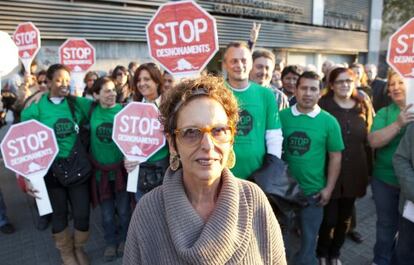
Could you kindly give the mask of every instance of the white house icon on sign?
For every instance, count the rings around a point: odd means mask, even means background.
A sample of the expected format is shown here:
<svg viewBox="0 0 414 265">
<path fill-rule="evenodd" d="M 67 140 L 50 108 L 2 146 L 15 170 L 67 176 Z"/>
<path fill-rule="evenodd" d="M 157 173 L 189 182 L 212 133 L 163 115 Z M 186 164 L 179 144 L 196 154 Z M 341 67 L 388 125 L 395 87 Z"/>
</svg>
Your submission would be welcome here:
<svg viewBox="0 0 414 265">
<path fill-rule="evenodd" d="M 33 162 L 29 164 L 28 168 L 28 170 L 29 168 L 28 173 L 36 172 L 34 171 L 38 171 L 43 168 L 39 165 Z"/>
<path fill-rule="evenodd" d="M 179 70 L 179 71 L 188 70 L 196 70 L 197 68 L 195 67 L 189 62 L 183 58 L 177 61 L 177 67 L 173 69 L 174 71 Z"/>
</svg>

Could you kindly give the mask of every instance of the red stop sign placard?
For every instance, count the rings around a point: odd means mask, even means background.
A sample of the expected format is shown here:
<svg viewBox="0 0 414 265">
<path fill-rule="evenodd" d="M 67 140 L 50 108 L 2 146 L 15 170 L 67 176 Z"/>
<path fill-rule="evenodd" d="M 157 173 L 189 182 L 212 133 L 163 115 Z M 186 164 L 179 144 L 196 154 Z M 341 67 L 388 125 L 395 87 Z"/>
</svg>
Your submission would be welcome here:
<svg viewBox="0 0 414 265">
<path fill-rule="evenodd" d="M 15 43 L 18 48 L 19 53 L 19 57 L 23 60 L 29 60 L 33 59 L 39 50 L 41 45 L 40 44 L 41 39 L 39 31 L 33 23 L 29 22 L 25 22 L 18 25 L 13 35 L 13 39 Z"/>
<path fill-rule="evenodd" d="M 53 130 L 35 120 L 31 120 L 11 126 L 1 143 L 1 150 L 6 167 L 22 176 L 28 177 L 38 174 L 44 176 L 58 153 L 58 147 Z"/>
<path fill-rule="evenodd" d="M 408 78 L 414 78 L 414 18 L 412 18 L 395 32 L 390 38 L 387 57 L 387 63 L 398 73 L 403 77 Z"/>
<path fill-rule="evenodd" d="M 193 1 L 181 1 L 179 2 L 167 3 L 161 6 L 146 27 L 147 39 L 151 57 L 158 62 L 171 73 L 175 75 L 194 75 L 199 73 L 203 69 L 218 50 L 218 43 L 216 22 L 214 18 Z"/>
<path fill-rule="evenodd" d="M 130 157 L 134 157 L 142 162 L 148 159 L 153 154 L 163 147 L 166 141 L 161 124 L 158 118 L 160 113 L 154 104 L 134 102 L 130 103 L 121 111 L 115 116 L 112 136 L 113 140 L 118 146 L 125 156 Z"/>
<path fill-rule="evenodd" d="M 61 45 L 59 49 L 59 62 L 64 65 L 68 67 L 71 71 L 78 72 L 86 72 L 89 68 L 95 64 L 96 56 L 95 48 L 85 39 L 77 38 L 70 38 Z"/>
</svg>

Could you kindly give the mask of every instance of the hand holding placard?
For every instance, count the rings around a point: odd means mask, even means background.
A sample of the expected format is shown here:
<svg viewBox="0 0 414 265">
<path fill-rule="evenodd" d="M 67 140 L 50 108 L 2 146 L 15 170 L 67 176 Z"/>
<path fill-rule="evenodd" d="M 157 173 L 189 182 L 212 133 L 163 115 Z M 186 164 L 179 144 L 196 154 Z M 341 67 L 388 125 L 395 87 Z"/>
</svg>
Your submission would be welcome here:
<svg viewBox="0 0 414 265">
<path fill-rule="evenodd" d="M 5 167 L 30 180 L 34 190 L 39 191 L 35 194 L 40 198 L 36 199 L 40 215 L 44 215 L 53 212 L 44 181 L 44 177 L 58 153 L 58 145 L 53 130 L 46 126 L 35 120 L 31 120 L 12 125 L 1 143 L 1 151 L 4 159 Z"/>
<path fill-rule="evenodd" d="M 114 141 L 123 153 L 127 160 L 134 161 L 138 164 L 144 162 L 155 153 L 164 146 L 166 141 L 160 121 L 158 120 L 159 112 L 155 104 L 133 102 L 128 104 L 125 108 L 116 115 L 114 121 L 113 133 L 112 137 Z M 139 164 L 128 176 L 127 191 L 132 192 L 136 192 L 138 180 L 139 168 Z M 133 164 L 134 162 L 129 163 Z"/>
</svg>

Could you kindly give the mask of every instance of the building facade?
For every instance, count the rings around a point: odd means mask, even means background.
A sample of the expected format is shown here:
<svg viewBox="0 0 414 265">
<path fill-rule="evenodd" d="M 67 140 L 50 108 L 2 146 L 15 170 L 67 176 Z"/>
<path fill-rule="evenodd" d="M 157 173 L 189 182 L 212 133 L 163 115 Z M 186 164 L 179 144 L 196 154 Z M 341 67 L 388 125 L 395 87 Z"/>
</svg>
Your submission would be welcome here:
<svg viewBox="0 0 414 265">
<path fill-rule="evenodd" d="M 369 58 L 373 62 L 378 57 L 375 53 L 376 44 L 379 48 L 379 41 L 375 37 L 381 26 L 381 18 L 374 17 L 382 7 L 382 0 L 275 0 L 271 1 L 261 0 L 198 0 L 197 2 L 216 18 L 217 22 L 220 46 L 223 47 L 232 40 L 248 40 L 253 21 L 262 24 L 257 46 L 272 49 L 276 54 L 278 59 L 288 64 L 315 65 L 319 69 L 324 60 L 329 59 L 339 63 L 345 62 L 350 63 L 356 60 L 364 62 Z M 42 40 L 42 46 L 37 59 L 40 65 L 46 66 L 58 62 L 58 48 L 68 37 L 77 37 L 86 38 L 97 50 L 97 63 L 93 68 L 97 70 L 107 70 L 119 64 L 127 65 L 131 61 L 145 62 L 150 60 L 146 40 L 145 27 L 159 6 L 168 1 L 163 0 L 3 0 L 0 3 L 0 30 L 12 34 L 18 24 L 27 21 L 33 22 L 40 29 Z M 208 66 L 216 71 L 220 64 L 219 53 Z"/>
</svg>

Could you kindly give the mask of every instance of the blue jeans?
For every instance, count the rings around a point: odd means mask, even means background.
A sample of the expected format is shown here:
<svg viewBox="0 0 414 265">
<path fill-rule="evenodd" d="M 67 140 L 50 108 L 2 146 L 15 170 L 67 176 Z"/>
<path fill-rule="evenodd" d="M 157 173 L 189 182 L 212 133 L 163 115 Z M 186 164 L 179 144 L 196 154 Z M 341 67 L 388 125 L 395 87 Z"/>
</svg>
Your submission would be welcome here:
<svg viewBox="0 0 414 265">
<path fill-rule="evenodd" d="M 412 265 L 414 260 L 414 253 L 413 249 L 414 243 L 414 223 L 408 220 L 401 216 L 399 224 L 399 232 L 398 239 L 396 245 L 396 260 L 395 264 L 400 265 Z"/>
<path fill-rule="evenodd" d="M 318 261 L 316 257 L 316 242 L 319 230 L 323 217 L 323 207 L 318 205 L 319 200 L 314 198 L 313 199 L 313 195 L 307 197 L 310 206 L 304 208 L 300 210 L 299 215 L 299 219 L 301 231 L 301 243 L 299 251 L 295 256 L 295 260 L 294 264 L 299 265 L 317 265 Z"/>
<path fill-rule="evenodd" d="M 6 214 L 6 208 L 3 197 L 1 190 L 0 191 L 0 227 L 5 225 L 9 223 L 9 221 Z"/>
<path fill-rule="evenodd" d="M 103 201 L 100 206 L 101 207 L 102 221 L 103 226 L 104 230 L 104 237 L 107 246 L 114 246 L 118 244 L 117 235 L 118 233 L 119 237 L 119 242 L 125 242 L 127 234 L 130 218 L 131 216 L 129 195 L 127 191 L 120 192 L 114 193 L 114 198 Z M 115 210 L 118 216 L 119 226 L 115 223 Z M 116 228 L 119 227 L 119 232 Z"/>
<path fill-rule="evenodd" d="M 371 185 L 376 209 L 377 214 L 376 231 L 376 242 L 374 246 L 374 257 L 373 262 L 378 265 L 389 265 L 394 254 L 395 248 L 395 238 L 398 230 L 399 214 L 398 210 L 399 204 L 399 196 L 400 192 L 399 188 L 394 187 L 387 184 L 380 180 L 373 178 Z"/>
</svg>

